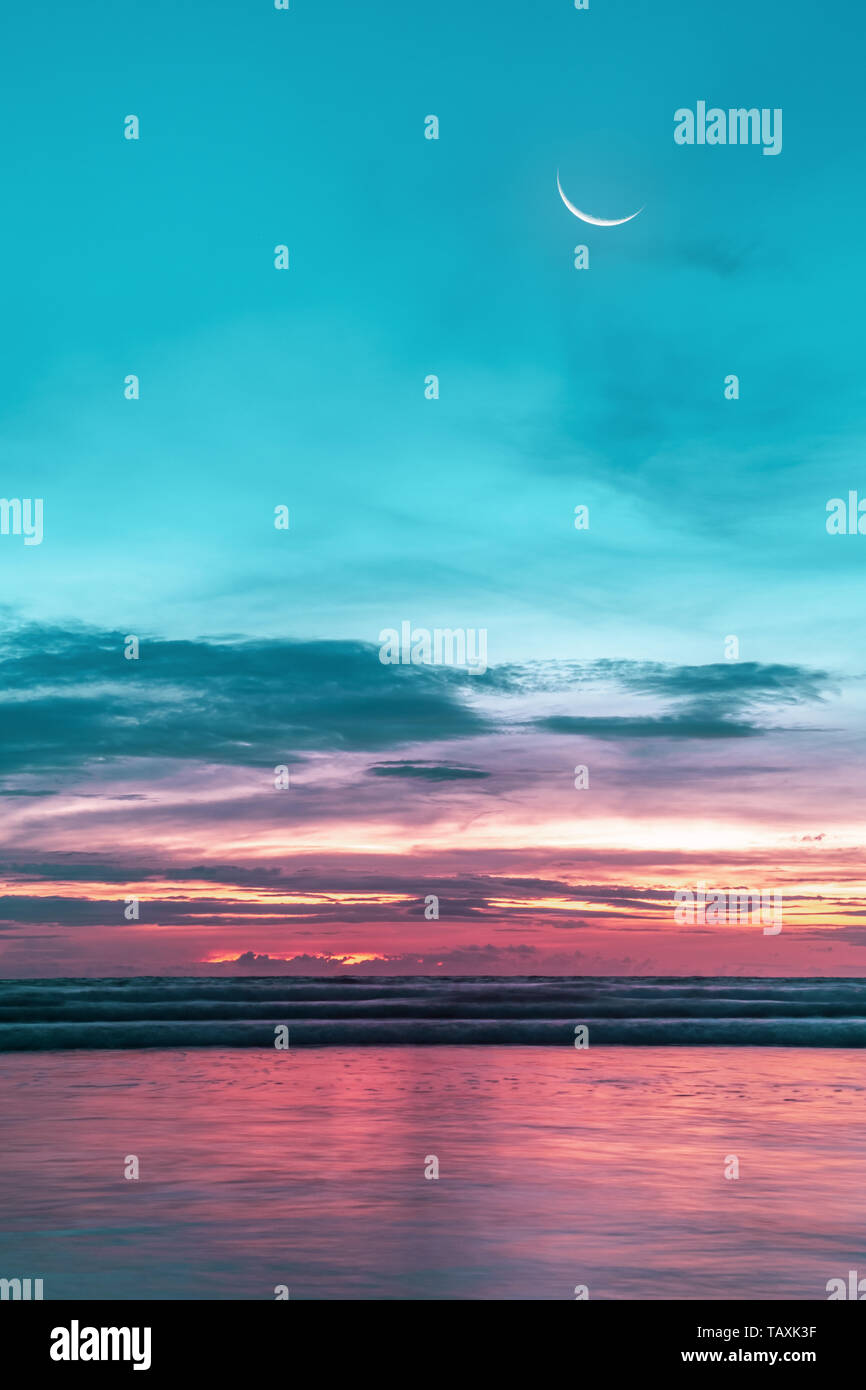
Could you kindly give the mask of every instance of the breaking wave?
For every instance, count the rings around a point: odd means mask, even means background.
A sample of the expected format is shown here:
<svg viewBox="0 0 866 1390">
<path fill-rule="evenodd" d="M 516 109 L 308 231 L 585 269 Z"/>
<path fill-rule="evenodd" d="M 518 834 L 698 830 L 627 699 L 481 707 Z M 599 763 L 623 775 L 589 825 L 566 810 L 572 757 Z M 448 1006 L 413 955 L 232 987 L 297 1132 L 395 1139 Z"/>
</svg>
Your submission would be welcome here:
<svg viewBox="0 0 866 1390">
<path fill-rule="evenodd" d="M 846 979 L 666 978 L 601 977 L 319 978 L 282 976 L 262 978 L 157 978 L 0 981 L 0 1051 L 223 1047 L 273 1047 L 276 1026 L 288 1026 L 290 1046 L 421 1044 L 573 1045 L 575 1026 L 586 1024 L 591 1044 L 866 1047 L 866 981 Z"/>
</svg>

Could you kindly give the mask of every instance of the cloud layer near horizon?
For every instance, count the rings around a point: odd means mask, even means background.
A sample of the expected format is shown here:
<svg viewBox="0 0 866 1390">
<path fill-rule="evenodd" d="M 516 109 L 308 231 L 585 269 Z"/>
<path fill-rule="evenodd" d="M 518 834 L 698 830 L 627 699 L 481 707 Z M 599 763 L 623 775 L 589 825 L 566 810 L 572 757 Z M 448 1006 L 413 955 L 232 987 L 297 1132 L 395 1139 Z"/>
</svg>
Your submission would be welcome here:
<svg viewBox="0 0 866 1390">
<path fill-rule="evenodd" d="M 0 860 L 6 887 L 0 930 L 5 969 L 69 972 L 73 961 L 162 970 L 285 969 L 296 973 L 316 958 L 324 969 L 382 968 L 482 969 L 476 934 L 479 925 L 504 940 L 498 969 L 574 969 L 576 957 L 560 945 L 564 931 L 576 934 L 583 969 L 638 960 L 626 943 L 637 935 L 646 961 L 662 974 L 708 957 L 723 971 L 734 941 L 749 969 L 777 960 L 778 950 L 758 938 L 674 927 L 674 889 L 707 876 L 720 887 L 783 888 L 790 933 L 799 937 L 789 968 L 804 969 L 822 929 L 852 963 L 857 950 L 857 851 L 844 795 L 812 798 L 807 826 L 789 798 L 792 771 L 815 782 L 845 714 L 836 678 L 805 667 L 732 662 L 695 666 L 613 660 L 526 663 L 491 669 L 482 677 L 444 666 L 383 666 L 375 644 L 230 638 L 175 642 L 143 637 L 137 662 L 124 659 L 124 633 L 28 624 L 7 630 L 0 651 L 4 729 L 0 815 L 5 845 Z M 730 761 L 730 739 L 745 739 L 763 754 Z M 589 788 L 575 788 L 576 764 L 591 768 Z M 274 786 L 279 764 L 290 767 L 289 788 Z M 424 910 L 433 893 L 437 916 Z"/>
</svg>

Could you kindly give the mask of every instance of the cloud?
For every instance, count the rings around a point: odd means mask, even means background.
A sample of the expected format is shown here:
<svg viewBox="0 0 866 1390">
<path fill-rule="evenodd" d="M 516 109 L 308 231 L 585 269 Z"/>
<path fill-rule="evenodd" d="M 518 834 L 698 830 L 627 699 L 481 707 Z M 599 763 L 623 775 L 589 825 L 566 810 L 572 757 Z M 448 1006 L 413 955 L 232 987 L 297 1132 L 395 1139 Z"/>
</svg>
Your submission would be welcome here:
<svg viewBox="0 0 866 1390">
<path fill-rule="evenodd" d="M 338 976 L 342 978 L 412 975 L 467 975 L 496 973 L 517 974 L 539 965 L 564 959 L 573 966 L 580 953 L 562 957 L 552 956 L 529 944 L 488 945 L 467 945 L 435 952 L 408 952 L 384 955 L 372 952 L 370 959 L 356 959 L 361 952 L 303 953 L 280 957 L 248 950 L 227 961 L 197 963 L 214 976 L 248 970 L 264 974 Z"/>
<path fill-rule="evenodd" d="M 572 734 L 611 740 L 650 738 L 744 738 L 754 736 L 763 731 L 750 725 L 722 719 L 714 719 L 701 716 L 672 718 L 593 717 L 550 716 L 534 721 L 535 727 L 557 734 Z"/>
<path fill-rule="evenodd" d="M 232 947 L 250 932 L 270 933 L 270 948 L 342 936 L 344 929 L 423 928 L 426 891 L 436 891 L 442 920 L 452 925 L 475 923 L 473 930 L 524 931 L 540 927 L 573 930 L 615 926 L 618 931 L 672 924 L 674 890 L 683 884 L 678 876 L 664 886 L 570 881 L 555 878 L 437 872 L 419 892 L 417 874 L 340 866 L 276 874 L 264 867 L 157 870 L 114 870 L 110 878 L 91 875 L 82 896 L 60 893 L 32 895 L 23 891 L 0 898 L 0 924 L 50 926 L 77 931 L 95 928 L 118 929 L 126 937 L 155 928 L 203 931 L 209 940 L 227 939 Z M 787 907 L 842 909 L 856 915 L 843 896 L 831 898 L 784 889 Z M 140 920 L 135 928 L 123 918 L 124 901 L 127 894 L 140 897 Z M 169 893 L 147 897 L 147 883 L 152 879 L 172 881 Z M 726 891 L 748 891 L 745 884 L 728 876 L 715 882 Z M 224 890 L 218 894 L 201 891 L 205 876 Z M 59 866 L 53 871 L 58 878 L 72 878 Z M 121 878 L 124 886 L 105 896 Z"/>
<path fill-rule="evenodd" d="M 0 788 L 0 796 L 5 797 L 32 797 L 30 798 L 55 796 L 59 794 L 59 790 L 28 790 L 16 788 Z"/>
<path fill-rule="evenodd" d="M 375 646 L 355 641 L 228 640 L 166 641 L 141 637 L 139 660 L 125 660 L 123 633 L 27 625 L 6 634 L 0 649 L 4 735 L 0 752 L 0 772 L 10 773 L 78 767 L 99 761 L 136 758 L 196 760 L 203 763 L 270 766 L 295 760 L 306 750 L 377 750 L 421 740 L 433 741 L 466 737 L 484 731 L 489 723 L 466 699 L 484 678 L 450 667 L 382 665 Z"/>
<path fill-rule="evenodd" d="M 533 721 L 538 730 L 614 739 L 739 739 L 767 732 L 758 715 L 768 707 L 822 700 L 831 678 L 824 672 L 793 666 L 729 662 L 697 666 L 606 660 L 584 663 L 550 663 L 488 671 L 483 678 L 449 666 L 383 666 L 375 646 L 356 641 L 227 638 L 173 641 L 141 637 L 139 659 L 124 659 L 124 634 L 77 626 L 65 628 L 28 624 L 10 628 L 0 643 L 0 682 L 4 736 L 0 750 L 0 774 L 103 772 L 107 764 L 136 759 L 269 768 L 300 763 L 317 752 L 376 752 L 409 744 L 469 738 L 495 731 L 509 715 L 501 705 L 498 722 L 479 708 L 478 693 L 519 694 L 580 690 L 588 685 L 660 699 L 673 709 L 591 715 L 550 714 Z M 377 762 L 369 770 L 370 777 L 436 782 L 485 780 L 491 772 L 454 762 L 412 758 Z M 11 785 L 2 789 L 6 796 L 47 795 L 46 788 Z"/>
<path fill-rule="evenodd" d="M 632 691 L 693 700 L 724 700 L 733 702 L 738 708 L 750 703 L 771 704 L 821 700 L 831 680 L 829 673 L 800 666 L 732 661 L 694 666 L 679 666 L 666 663 L 602 660 L 591 664 L 591 674 L 595 679 L 608 678 Z"/>
<path fill-rule="evenodd" d="M 442 763 L 426 763 L 402 761 L 373 764 L 368 770 L 368 775 L 383 777 L 392 777 L 411 778 L 432 781 L 444 781 L 482 779 L 488 778 L 493 774 L 480 769 Z"/>
<path fill-rule="evenodd" d="M 656 697 L 674 706 L 674 713 L 600 716 L 549 715 L 532 721 L 535 727 L 546 731 L 615 740 L 657 738 L 680 739 L 729 739 L 754 737 L 776 730 L 760 720 L 761 710 L 823 701 L 832 681 L 828 673 L 797 666 L 736 662 L 713 663 L 700 666 L 680 666 L 662 663 L 602 660 L 590 663 L 571 664 L 568 669 L 574 687 L 598 684 L 633 694 Z M 551 685 L 562 690 L 564 671 L 553 671 Z M 535 689 L 543 688 L 545 672 L 541 669 L 535 675 Z M 510 671 L 509 678 L 519 685 L 520 676 Z"/>
</svg>

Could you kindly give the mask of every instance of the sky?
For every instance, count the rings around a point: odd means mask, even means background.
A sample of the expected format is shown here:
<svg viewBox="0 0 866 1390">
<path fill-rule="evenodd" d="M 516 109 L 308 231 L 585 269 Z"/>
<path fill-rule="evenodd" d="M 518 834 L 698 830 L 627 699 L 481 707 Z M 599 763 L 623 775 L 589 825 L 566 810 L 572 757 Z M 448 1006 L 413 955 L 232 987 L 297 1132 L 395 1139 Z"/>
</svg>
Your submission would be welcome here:
<svg viewBox="0 0 866 1390">
<path fill-rule="evenodd" d="M 864 120 L 853 2 L 823 13 L 808 3 L 591 0 L 589 5 L 326 3 L 99 4 L 20 11 L 6 26 L 9 78 L 0 92 L 5 192 L 0 289 L 0 493 L 43 501 L 42 543 L 0 534 L 0 974 L 14 976 L 233 973 L 529 973 L 858 975 L 865 965 L 862 772 L 866 724 L 862 619 L 866 536 L 827 534 L 827 501 L 866 491 L 861 353 Z M 782 109 L 783 149 L 675 144 L 675 111 L 698 105 Z M 381 632 L 405 623 L 486 633 L 487 669 L 380 662 Z M 673 893 L 698 887 L 783 894 L 785 926 L 676 922 Z M 621 226 L 597 227 L 574 218 L 556 192 L 557 172 L 573 203 Z"/>
</svg>

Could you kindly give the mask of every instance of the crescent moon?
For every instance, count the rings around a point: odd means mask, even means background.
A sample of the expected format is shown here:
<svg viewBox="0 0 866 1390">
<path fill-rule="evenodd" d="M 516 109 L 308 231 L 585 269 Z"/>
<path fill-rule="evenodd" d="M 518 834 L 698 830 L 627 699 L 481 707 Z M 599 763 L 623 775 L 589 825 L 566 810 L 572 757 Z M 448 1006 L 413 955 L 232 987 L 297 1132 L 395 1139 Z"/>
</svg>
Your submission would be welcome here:
<svg viewBox="0 0 866 1390">
<path fill-rule="evenodd" d="M 643 211 L 643 207 L 633 214 L 621 219 L 601 219 L 590 215 L 577 208 L 567 197 L 560 182 L 558 170 L 556 180 L 558 190 L 563 202 L 570 212 L 578 218 L 589 224 L 604 227 L 622 225 L 633 219 Z"/>
</svg>

